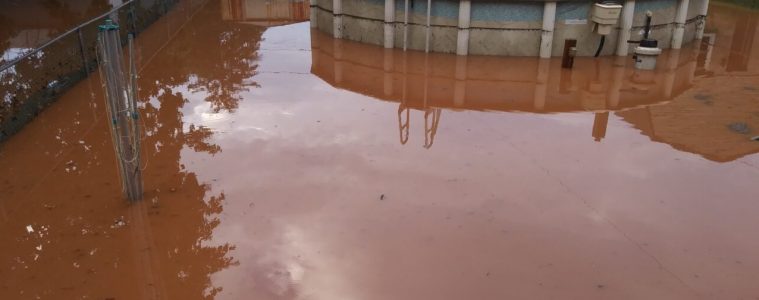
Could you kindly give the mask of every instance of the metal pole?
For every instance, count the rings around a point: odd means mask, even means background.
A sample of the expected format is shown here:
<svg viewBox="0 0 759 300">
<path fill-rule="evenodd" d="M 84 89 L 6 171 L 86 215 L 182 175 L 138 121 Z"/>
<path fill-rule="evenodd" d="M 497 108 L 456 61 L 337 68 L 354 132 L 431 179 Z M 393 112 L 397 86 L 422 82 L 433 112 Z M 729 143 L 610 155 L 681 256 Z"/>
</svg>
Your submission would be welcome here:
<svg viewBox="0 0 759 300">
<path fill-rule="evenodd" d="M 469 29 L 471 22 L 471 0 L 460 0 L 459 5 L 458 34 L 457 32 L 457 55 L 468 55 L 469 35 Z"/>
<path fill-rule="evenodd" d="M 140 163 L 139 143 L 140 139 L 136 101 L 136 70 L 133 57 L 133 36 L 129 36 L 130 61 L 128 67 L 131 73 L 129 80 L 124 76 L 123 56 L 119 33 L 119 26 L 107 19 L 104 25 L 99 26 L 98 40 L 100 72 L 106 98 L 115 152 L 118 163 L 125 198 L 132 201 L 142 199 L 142 183 Z"/>
<path fill-rule="evenodd" d="M 682 45 L 684 35 L 686 18 L 689 4 L 689 0 L 679 0 L 675 16 L 674 23 L 674 29 L 672 34 L 671 47 L 673 49 L 680 49 Z"/>
<path fill-rule="evenodd" d="M 86 76 L 89 72 L 89 66 L 86 55 L 85 50 L 86 49 L 84 45 L 82 33 L 80 28 L 77 28 L 77 33 L 79 45 L 79 48 L 84 67 L 84 71 L 83 75 Z"/>
<path fill-rule="evenodd" d="M 341 39 L 343 32 L 343 19 L 342 0 L 333 0 L 333 35 L 335 39 Z"/>
<path fill-rule="evenodd" d="M 403 50 L 405 51 L 407 50 L 408 36 L 408 30 L 409 10 L 409 0 L 405 0 L 405 5 L 404 22 L 403 43 Z"/>
<path fill-rule="evenodd" d="M 426 27 L 425 52 L 429 52 L 430 34 L 430 27 L 431 7 L 431 0 L 427 0 L 427 14 Z"/>
<path fill-rule="evenodd" d="M 701 0 L 701 6 L 699 11 L 699 15 L 698 17 L 699 19 L 696 24 L 696 34 L 695 38 L 699 40 L 703 38 L 706 23 L 706 19 L 708 12 L 709 0 Z"/>
<path fill-rule="evenodd" d="M 310 3 L 310 28 L 317 28 L 318 26 L 318 19 L 317 21 L 318 15 L 317 6 L 318 0 L 311 0 Z M 188 15 L 188 20 L 189 18 L 189 13 Z"/>
<path fill-rule="evenodd" d="M 141 198 L 143 188 L 143 184 L 140 167 L 141 157 L 141 140 L 139 122 L 139 117 L 137 103 L 138 98 L 137 77 L 137 72 L 134 45 L 134 34 L 128 34 L 130 84 L 129 89 L 131 90 L 129 102 L 132 116 L 132 129 L 133 147 L 135 151 L 134 155 L 135 159 L 134 163 L 134 177 L 135 193 L 136 197 Z"/>
<path fill-rule="evenodd" d="M 541 58 L 550 58 L 552 51 L 552 43 L 555 24 L 556 12 L 556 2 L 545 2 L 544 7 L 542 25 L 542 29 L 541 42 L 540 47 L 539 54 Z"/>
<path fill-rule="evenodd" d="M 618 38 L 617 43 L 617 47 L 616 54 L 619 56 L 628 56 L 629 45 L 628 41 L 630 38 L 632 25 L 634 16 L 635 2 L 634 0 L 627 0 L 624 4 L 620 22 L 620 29 Z"/>
<path fill-rule="evenodd" d="M 384 29 L 384 48 L 393 48 L 395 41 L 395 0 L 385 0 L 385 6 Z"/>
</svg>

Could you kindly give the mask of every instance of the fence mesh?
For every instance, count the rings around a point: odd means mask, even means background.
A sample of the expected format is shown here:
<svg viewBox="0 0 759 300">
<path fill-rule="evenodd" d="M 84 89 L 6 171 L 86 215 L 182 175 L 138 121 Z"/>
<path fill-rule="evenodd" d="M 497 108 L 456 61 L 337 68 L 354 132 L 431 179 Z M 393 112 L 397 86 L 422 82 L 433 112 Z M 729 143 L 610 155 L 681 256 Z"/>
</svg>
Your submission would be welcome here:
<svg viewBox="0 0 759 300">
<path fill-rule="evenodd" d="M 87 76 L 97 68 L 96 53 L 98 26 L 110 17 L 114 17 L 121 26 L 120 36 L 122 45 L 127 44 L 127 34 L 133 33 L 137 36 L 155 21 L 175 6 L 181 0 L 132 0 L 113 10 L 111 14 L 107 13 L 90 20 L 37 48 L 19 55 L 20 59 L 0 62 L 0 90 L 0 143 L 17 132 L 63 92 Z"/>
</svg>

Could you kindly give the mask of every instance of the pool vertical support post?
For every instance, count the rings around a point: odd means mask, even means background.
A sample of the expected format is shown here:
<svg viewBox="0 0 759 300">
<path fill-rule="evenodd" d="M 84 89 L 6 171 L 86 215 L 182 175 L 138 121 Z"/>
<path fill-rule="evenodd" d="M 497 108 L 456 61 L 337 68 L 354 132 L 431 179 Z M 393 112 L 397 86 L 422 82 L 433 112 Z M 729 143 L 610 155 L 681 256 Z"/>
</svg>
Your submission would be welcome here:
<svg viewBox="0 0 759 300">
<path fill-rule="evenodd" d="M 79 44 L 79 49 L 84 68 L 84 76 L 85 76 L 90 73 L 88 72 L 90 71 L 86 53 L 86 48 L 84 45 L 84 40 L 83 35 L 81 31 L 81 29 L 77 29 L 77 36 Z"/>
<path fill-rule="evenodd" d="M 456 55 L 467 55 L 468 51 L 470 31 L 471 17 L 471 0 L 460 0 L 459 5 L 459 12 L 458 27 Z"/>
<path fill-rule="evenodd" d="M 457 56 L 456 59 L 455 75 L 454 92 L 454 105 L 458 107 L 464 106 L 466 99 L 466 90 L 467 68 L 467 56 Z"/>
<path fill-rule="evenodd" d="M 635 0 L 628 0 L 624 3 L 620 21 L 620 29 L 617 44 L 617 48 L 616 52 L 617 56 L 627 56 L 629 49 L 629 44 L 628 42 L 630 39 L 635 7 Z"/>
<path fill-rule="evenodd" d="M 674 50 L 670 52 L 669 50 L 667 63 L 665 69 L 665 73 L 663 77 L 663 88 L 664 96 L 669 100 L 673 95 L 674 87 L 677 77 L 677 69 L 679 65 L 680 61 L 680 50 Z"/>
<path fill-rule="evenodd" d="M 408 42 L 408 33 L 409 13 L 409 1 L 411 0 L 405 0 L 404 7 L 404 14 L 403 35 L 403 50 L 405 51 L 407 50 Z"/>
<path fill-rule="evenodd" d="M 383 92 L 385 96 L 392 96 L 394 88 L 393 82 L 394 60 L 393 54 L 393 50 L 388 49 L 384 49 L 383 58 Z"/>
<path fill-rule="evenodd" d="M 709 0 L 701 0 L 701 6 L 699 12 L 698 20 L 696 24 L 696 31 L 695 38 L 699 40 L 703 39 L 707 14 L 708 12 Z"/>
<path fill-rule="evenodd" d="M 675 15 L 674 26 L 671 43 L 671 49 L 680 49 L 682 46 L 686 20 L 689 2 L 689 0 L 678 0 L 678 3 Z"/>
<path fill-rule="evenodd" d="M 395 39 L 395 0 L 385 0 L 384 13 L 384 48 L 393 48 Z"/>
<path fill-rule="evenodd" d="M 318 14 L 318 10 L 317 12 L 318 6 L 318 0 L 311 0 L 310 3 L 310 28 L 317 28 L 318 26 Z"/>
<path fill-rule="evenodd" d="M 343 35 L 343 21 L 342 0 L 333 0 L 333 34 L 335 39 L 341 39 Z"/>
<path fill-rule="evenodd" d="M 534 92 L 533 107 L 536 111 L 542 111 L 545 107 L 547 95 L 548 87 L 548 82 L 550 70 L 550 60 L 544 59 L 537 59 L 537 74 L 535 88 Z"/>
<path fill-rule="evenodd" d="M 540 48 L 539 54 L 541 58 L 551 58 L 553 36 L 555 24 L 556 10 L 556 4 L 555 0 L 550 2 L 544 2 L 543 19 L 542 30 Z"/>
<path fill-rule="evenodd" d="M 427 53 L 429 52 L 430 40 L 430 36 L 431 34 L 430 29 L 431 23 L 430 25 L 431 11 L 431 5 L 432 1 L 431 0 L 427 0 L 427 6 L 426 25 L 425 46 L 425 52 Z"/>
</svg>

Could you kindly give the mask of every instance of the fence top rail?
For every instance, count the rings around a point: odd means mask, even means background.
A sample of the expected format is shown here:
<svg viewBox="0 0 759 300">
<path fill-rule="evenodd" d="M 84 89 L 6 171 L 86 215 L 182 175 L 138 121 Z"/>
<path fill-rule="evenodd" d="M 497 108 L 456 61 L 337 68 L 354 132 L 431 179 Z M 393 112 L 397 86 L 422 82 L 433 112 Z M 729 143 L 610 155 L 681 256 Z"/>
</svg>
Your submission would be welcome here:
<svg viewBox="0 0 759 300">
<path fill-rule="evenodd" d="M 85 22 L 53 38 L 32 50 L 16 58 L 5 64 L 0 67 L 0 72 L 4 71 L 12 67 L 21 61 L 33 55 L 47 47 L 52 44 L 78 31 L 82 28 L 91 24 L 119 10 L 125 6 L 132 4 L 135 0 L 128 0 L 121 4 L 104 13 Z"/>
</svg>

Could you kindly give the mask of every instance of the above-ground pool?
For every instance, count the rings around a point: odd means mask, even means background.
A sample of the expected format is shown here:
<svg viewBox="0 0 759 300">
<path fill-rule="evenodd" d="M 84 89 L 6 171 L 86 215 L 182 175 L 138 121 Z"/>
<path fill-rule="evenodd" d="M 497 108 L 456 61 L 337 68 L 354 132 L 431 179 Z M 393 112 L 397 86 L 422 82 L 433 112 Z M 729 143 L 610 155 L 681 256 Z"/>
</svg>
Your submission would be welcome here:
<svg viewBox="0 0 759 300">
<path fill-rule="evenodd" d="M 312 0 L 311 5 L 311 26 L 339 38 L 380 45 L 390 48 L 399 48 L 451 53 L 481 55 L 536 56 L 562 56 L 565 40 L 577 40 L 577 56 L 593 56 L 599 47 L 601 35 L 595 33 L 592 16 L 594 1 L 501 1 L 437 0 L 433 1 L 413 0 Z M 659 48 L 679 48 L 682 44 L 701 37 L 706 19 L 708 0 L 657 0 L 621 1 L 617 4 L 623 6 L 619 19 L 612 27 L 601 50 L 599 55 L 627 55 L 635 44 L 628 43 L 642 38 L 647 11 L 652 13 L 651 38 L 658 40 Z"/>
</svg>

